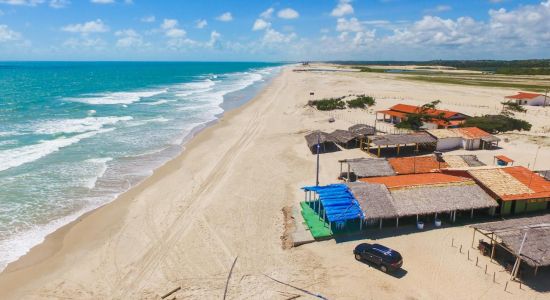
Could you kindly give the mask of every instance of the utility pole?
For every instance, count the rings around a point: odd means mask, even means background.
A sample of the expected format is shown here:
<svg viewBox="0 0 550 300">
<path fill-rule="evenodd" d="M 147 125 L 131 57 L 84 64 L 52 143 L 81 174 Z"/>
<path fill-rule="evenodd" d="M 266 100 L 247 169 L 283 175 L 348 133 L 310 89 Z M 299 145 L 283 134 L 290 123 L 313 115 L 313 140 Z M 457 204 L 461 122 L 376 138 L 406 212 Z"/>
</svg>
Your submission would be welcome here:
<svg viewBox="0 0 550 300">
<path fill-rule="evenodd" d="M 319 165 L 320 147 L 320 131 L 318 131 L 317 134 L 317 155 L 316 172 L 316 186 L 319 186 Z"/>
<path fill-rule="evenodd" d="M 546 89 L 545 90 L 545 95 L 543 107 L 546 107 L 548 96 L 548 90 L 549 92 L 548 88 Z"/>
</svg>

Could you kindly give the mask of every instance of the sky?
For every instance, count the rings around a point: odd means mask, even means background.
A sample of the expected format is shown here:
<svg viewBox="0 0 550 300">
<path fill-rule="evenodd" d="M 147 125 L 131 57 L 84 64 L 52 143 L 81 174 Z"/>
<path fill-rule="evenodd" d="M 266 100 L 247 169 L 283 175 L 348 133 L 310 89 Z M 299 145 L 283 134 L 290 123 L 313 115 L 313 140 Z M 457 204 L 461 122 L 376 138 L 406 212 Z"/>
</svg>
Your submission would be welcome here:
<svg viewBox="0 0 550 300">
<path fill-rule="evenodd" d="M 0 0 L 0 60 L 100 60 L 255 61 L 348 60 L 420 60 L 445 59 L 515 59 L 550 58 L 550 0 L 467 0 L 455 1 L 433 0 L 294 0 L 269 1 L 249 0 L 201 1 L 179 0 Z"/>
</svg>

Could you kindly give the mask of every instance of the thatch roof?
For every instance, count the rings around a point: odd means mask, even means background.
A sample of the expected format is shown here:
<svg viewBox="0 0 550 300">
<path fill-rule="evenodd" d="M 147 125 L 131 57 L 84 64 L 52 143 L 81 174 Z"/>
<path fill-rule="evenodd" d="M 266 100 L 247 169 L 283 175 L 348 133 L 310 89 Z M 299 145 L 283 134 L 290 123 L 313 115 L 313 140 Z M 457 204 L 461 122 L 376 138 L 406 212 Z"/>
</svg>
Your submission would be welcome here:
<svg viewBox="0 0 550 300">
<path fill-rule="evenodd" d="M 359 178 L 363 178 L 385 176 L 391 176 L 396 175 L 393 169 L 387 160 L 383 158 L 359 158 L 355 159 L 346 159 L 339 162 L 344 162 L 349 164 L 352 172 Z"/>
<path fill-rule="evenodd" d="M 456 210 L 464 210 L 488 208 L 498 206 L 497 202 L 472 181 L 468 181 L 460 183 L 454 183 L 439 185 L 429 185 L 390 189 L 398 215 L 403 216 L 446 212 Z"/>
<path fill-rule="evenodd" d="M 346 184 L 351 191 L 364 213 L 366 220 L 385 218 L 392 218 L 397 217 L 397 212 L 395 207 L 393 204 L 394 201 L 387 188 L 381 184 L 355 182 Z"/>
<path fill-rule="evenodd" d="M 450 168 L 463 168 L 476 167 L 485 166 L 484 162 L 479 161 L 476 155 L 444 155 L 443 157 L 444 161 L 448 164 Z"/>
<path fill-rule="evenodd" d="M 494 233 L 508 249 L 512 250 L 514 255 L 518 254 L 524 237 L 526 237 L 521 253 L 521 258 L 528 264 L 534 267 L 539 266 L 550 266 L 550 214 L 536 217 L 519 218 L 502 221 L 471 225 L 473 228 L 490 233 Z"/>
<path fill-rule="evenodd" d="M 352 133 L 348 131 L 338 129 L 329 134 L 335 142 L 342 144 L 346 144 L 356 139 L 356 136 Z"/>
<path fill-rule="evenodd" d="M 423 132 L 417 132 L 419 133 L 401 134 L 394 134 L 375 136 L 372 137 L 372 143 L 379 146 L 388 145 L 394 145 L 415 144 L 436 143 L 436 139 L 427 133 Z"/>
<path fill-rule="evenodd" d="M 371 126 L 364 124 L 358 124 L 352 126 L 348 128 L 348 131 L 355 135 L 357 137 L 363 137 L 373 135 L 377 134 L 376 133 L 376 129 L 372 126 Z"/>
<path fill-rule="evenodd" d="M 316 146 L 319 138 L 319 142 L 322 146 L 322 153 L 323 151 L 324 153 L 323 148 L 330 148 L 329 151 L 339 150 L 335 143 L 335 141 L 333 137 L 329 134 L 324 132 L 313 132 L 309 134 L 305 136 L 305 137 L 308 147 L 312 152 L 312 153 L 316 153 Z"/>
</svg>

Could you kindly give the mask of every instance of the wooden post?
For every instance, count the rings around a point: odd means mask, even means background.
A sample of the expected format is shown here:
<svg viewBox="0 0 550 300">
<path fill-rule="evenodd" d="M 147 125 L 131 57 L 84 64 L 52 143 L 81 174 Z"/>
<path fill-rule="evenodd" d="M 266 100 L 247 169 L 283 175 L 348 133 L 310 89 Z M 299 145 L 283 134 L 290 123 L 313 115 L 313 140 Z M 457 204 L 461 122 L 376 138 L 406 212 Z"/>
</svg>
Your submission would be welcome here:
<svg viewBox="0 0 550 300">
<path fill-rule="evenodd" d="M 397 154 L 399 157 L 400 151 L 400 144 L 397 144 Z"/>
<path fill-rule="evenodd" d="M 381 147 L 382 146 L 378 145 L 378 152 L 377 156 L 380 157 L 381 153 Z"/>
<path fill-rule="evenodd" d="M 416 145 L 416 153 L 418 153 L 419 149 L 419 144 L 418 143 L 414 144 Z"/>
<path fill-rule="evenodd" d="M 380 218 L 380 229 L 382 229 L 382 220 L 384 219 Z"/>
<path fill-rule="evenodd" d="M 462 245 L 460 245 L 459 251 L 462 255 Z"/>
<path fill-rule="evenodd" d="M 534 272 L 535 277 L 537 275 L 539 266 L 536 266 Z"/>
<path fill-rule="evenodd" d="M 479 258 L 480 257 L 476 256 L 476 268 L 478 266 Z"/>
<path fill-rule="evenodd" d="M 504 288 L 504 291 L 507 291 L 508 282 L 510 281 L 507 281 Z"/>
<path fill-rule="evenodd" d="M 474 215 L 474 210 L 472 207 L 471 212 L 471 219 L 473 219 Z"/>
<path fill-rule="evenodd" d="M 474 228 L 472 240 L 471 248 L 474 248 L 475 236 L 475 232 L 476 234 L 477 229 Z"/>
<path fill-rule="evenodd" d="M 487 274 L 487 269 L 488 267 L 487 263 L 485 269 L 485 274 Z"/>
<path fill-rule="evenodd" d="M 397 217 L 396 220 L 396 228 L 398 228 L 399 224 L 399 217 Z"/>
<path fill-rule="evenodd" d="M 348 162 L 347 175 L 347 180 L 345 181 L 350 182 L 350 165 Z"/>
<path fill-rule="evenodd" d="M 343 162 L 340 162 L 340 174 L 342 174 L 343 170 Z M 349 166 L 349 163 L 348 164 Z"/>
<path fill-rule="evenodd" d="M 363 220 L 361 218 L 360 221 L 360 231 L 362 231 Z"/>
<path fill-rule="evenodd" d="M 496 283 L 496 271 L 494 271 L 493 276 L 493 282 Z"/>
</svg>

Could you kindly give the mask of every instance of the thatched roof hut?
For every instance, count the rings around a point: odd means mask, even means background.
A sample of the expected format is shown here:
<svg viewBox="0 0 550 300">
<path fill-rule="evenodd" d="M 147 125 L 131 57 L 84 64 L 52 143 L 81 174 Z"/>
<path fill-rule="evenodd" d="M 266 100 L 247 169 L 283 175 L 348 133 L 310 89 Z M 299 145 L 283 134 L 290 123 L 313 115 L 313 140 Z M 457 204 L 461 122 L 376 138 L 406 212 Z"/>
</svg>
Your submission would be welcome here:
<svg viewBox="0 0 550 300">
<path fill-rule="evenodd" d="M 325 153 L 338 151 L 340 150 L 336 144 L 333 137 L 329 134 L 324 132 L 316 131 L 318 132 L 313 132 L 305 136 L 308 147 L 313 154 L 317 154 L 317 145 L 319 140 L 320 149 L 320 153 Z"/>
<path fill-rule="evenodd" d="M 447 163 L 449 168 L 462 168 L 481 167 L 486 165 L 478 159 L 476 155 L 443 155 L 443 160 Z"/>
<path fill-rule="evenodd" d="M 550 266 L 550 214 L 540 216 L 512 219 L 501 221 L 471 225 L 472 227 L 489 236 L 494 234 L 497 238 L 501 240 L 500 245 L 504 246 L 507 250 L 511 251 L 514 256 L 517 256 L 525 236 L 525 241 L 521 253 L 521 259 L 529 265 L 533 267 Z"/>
<path fill-rule="evenodd" d="M 355 159 L 347 159 L 339 161 L 341 163 L 345 163 L 349 164 L 350 170 L 356 178 L 380 177 L 381 176 L 392 176 L 396 175 L 393 169 L 387 160 L 383 158 L 357 158 Z"/>
<path fill-rule="evenodd" d="M 355 182 L 353 183 L 347 183 L 347 185 L 350 190 L 359 204 L 364 213 L 366 220 L 373 220 L 378 219 L 393 218 L 398 216 L 395 206 L 393 204 L 394 201 L 385 185 L 372 183 Z"/>
<path fill-rule="evenodd" d="M 425 144 L 432 143 L 436 143 L 437 140 L 432 136 L 427 133 L 423 132 L 416 132 L 418 133 L 400 134 L 390 134 L 386 135 L 374 136 L 371 139 L 373 144 L 378 146 L 395 145 Z"/>
<path fill-rule="evenodd" d="M 363 124 L 358 124 L 352 126 L 348 128 L 348 131 L 355 135 L 355 136 L 360 138 L 362 137 L 371 136 L 376 134 L 376 130 L 375 127 L 369 125 Z"/>
<path fill-rule="evenodd" d="M 352 133 L 348 131 L 344 130 L 336 130 L 329 134 L 330 135 L 334 141 L 343 147 L 349 149 L 358 147 L 359 141 L 357 137 Z"/>
</svg>

